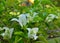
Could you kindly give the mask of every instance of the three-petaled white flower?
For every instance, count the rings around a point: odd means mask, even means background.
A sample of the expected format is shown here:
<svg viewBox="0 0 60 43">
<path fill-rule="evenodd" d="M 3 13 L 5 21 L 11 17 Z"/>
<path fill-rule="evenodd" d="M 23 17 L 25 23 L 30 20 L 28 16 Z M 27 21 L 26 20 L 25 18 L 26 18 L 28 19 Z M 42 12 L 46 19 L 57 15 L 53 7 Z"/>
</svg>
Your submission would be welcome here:
<svg viewBox="0 0 60 43">
<path fill-rule="evenodd" d="M 29 38 L 33 38 L 35 41 L 38 37 L 37 35 L 38 29 L 39 28 L 34 28 L 30 29 L 32 28 L 27 28 L 28 32 L 28 36 Z"/>
<path fill-rule="evenodd" d="M 31 17 L 31 15 L 27 13 L 28 14 L 23 14 L 19 15 L 19 19 L 14 18 L 10 21 L 15 21 L 19 22 L 19 23 L 21 26 L 22 28 L 24 26 L 31 21 L 33 21 L 34 17 L 38 14 L 35 12 L 34 13 Z"/>
<path fill-rule="evenodd" d="M 21 26 L 22 27 L 26 25 L 27 23 L 26 15 L 25 14 L 21 14 L 20 16 L 19 14 L 19 19 L 14 18 L 10 21 L 15 21 L 19 22 L 19 23 Z"/>
<path fill-rule="evenodd" d="M 2 35 L 4 39 L 9 39 L 13 36 L 12 35 L 14 28 L 3 27 L 2 29 L 3 29 L 6 31 L 3 33 L 0 34 Z"/>
<path fill-rule="evenodd" d="M 59 17 L 53 14 L 49 14 L 46 18 L 46 21 L 49 22 L 53 21 L 53 20 L 58 18 Z"/>
</svg>

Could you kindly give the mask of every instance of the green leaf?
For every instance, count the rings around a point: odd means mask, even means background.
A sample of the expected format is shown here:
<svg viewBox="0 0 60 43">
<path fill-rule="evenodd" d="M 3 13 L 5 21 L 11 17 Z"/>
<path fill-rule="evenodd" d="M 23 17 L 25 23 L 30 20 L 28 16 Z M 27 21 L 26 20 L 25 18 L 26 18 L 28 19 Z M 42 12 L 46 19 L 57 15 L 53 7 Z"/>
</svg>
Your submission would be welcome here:
<svg viewBox="0 0 60 43">
<path fill-rule="evenodd" d="M 44 41 L 42 42 L 48 43 L 48 42 L 45 37 L 41 36 L 39 36 L 39 40 Z"/>
<path fill-rule="evenodd" d="M 16 35 L 23 35 L 23 32 L 22 31 L 18 31 L 18 32 L 13 33 Z"/>
</svg>

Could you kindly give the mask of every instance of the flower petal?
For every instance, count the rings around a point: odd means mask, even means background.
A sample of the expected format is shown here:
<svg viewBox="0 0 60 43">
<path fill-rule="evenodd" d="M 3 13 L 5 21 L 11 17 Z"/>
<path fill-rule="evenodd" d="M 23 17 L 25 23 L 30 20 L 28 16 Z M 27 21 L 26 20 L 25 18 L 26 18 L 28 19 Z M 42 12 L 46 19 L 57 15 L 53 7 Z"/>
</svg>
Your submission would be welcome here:
<svg viewBox="0 0 60 43">
<path fill-rule="evenodd" d="M 53 14 L 49 14 L 46 18 L 46 21 L 49 22 L 54 21 L 52 20 L 56 18 L 57 19 L 59 17 Z"/>
<path fill-rule="evenodd" d="M 15 21 L 19 22 L 19 20 L 15 18 L 14 18 L 10 21 Z"/>
<path fill-rule="evenodd" d="M 19 17 L 19 23 L 23 28 L 23 24 L 25 26 L 27 23 L 26 15 L 25 14 L 21 14 Z"/>
<path fill-rule="evenodd" d="M 12 37 L 12 34 L 14 29 L 13 28 L 9 29 L 8 27 L 3 27 L 4 30 L 5 28 L 5 32 L 0 34 L 2 35 L 4 39 L 8 39 Z"/>
<path fill-rule="evenodd" d="M 34 40 L 36 40 L 38 37 L 39 36 L 34 36 Z"/>
<path fill-rule="evenodd" d="M 38 32 L 38 28 L 32 28 L 33 32 L 36 33 Z"/>
<path fill-rule="evenodd" d="M 10 31 L 10 39 L 12 36 L 12 34 L 14 30 L 14 28 L 11 28 Z"/>
</svg>

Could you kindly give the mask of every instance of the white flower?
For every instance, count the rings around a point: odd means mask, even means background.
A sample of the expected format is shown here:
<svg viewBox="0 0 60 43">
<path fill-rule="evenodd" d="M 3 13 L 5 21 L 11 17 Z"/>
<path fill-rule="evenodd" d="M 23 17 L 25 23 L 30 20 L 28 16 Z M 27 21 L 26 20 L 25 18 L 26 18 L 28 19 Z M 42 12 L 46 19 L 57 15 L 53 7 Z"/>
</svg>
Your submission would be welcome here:
<svg viewBox="0 0 60 43">
<path fill-rule="evenodd" d="M 10 21 L 15 21 L 19 22 L 19 23 L 21 26 L 22 27 L 26 25 L 27 23 L 26 15 L 25 14 L 21 14 L 20 16 L 19 14 L 19 19 L 14 18 Z"/>
<path fill-rule="evenodd" d="M 0 35 L 2 35 L 4 39 L 9 39 L 13 36 L 12 35 L 14 28 L 10 28 L 10 29 L 7 27 L 3 27 L 4 30 L 5 28 L 5 32 Z"/>
<path fill-rule="evenodd" d="M 34 35 L 34 39 L 35 41 L 38 37 L 39 36 Z"/>
<path fill-rule="evenodd" d="M 56 19 L 59 17 L 53 14 L 49 14 L 46 18 L 46 21 L 49 22 L 53 21 L 56 17 Z"/>
<path fill-rule="evenodd" d="M 38 28 L 34 28 L 30 29 L 32 28 L 27 28 L 28 32 L 28 37 L 30 38 L 34 38 L 35 41 L 38 37 L 36 34 L 37 34 L 38 30 Z"/>
<path fill-rule="evenodd" d="M 33 20 L 31 15 L 30 14 L 26 14 L 27 20 L 28 23 Z"/>
<path fill-rule="evenodd" d="M 27 14 L 26 15 L 28 24 L 30 21 L 35 21 L 33 19 L 35 18 L 38 13 L 34 12 L 33 15 Z"/>
<path fill-rule="evenodd" d="M 19 19 L 14 18 L 10 21 L 15 21 L 19 22 L 19 23 L 21 26 L 22 28 L 24 26 L 31 21 L 33 21 L 33 20 L 37 14 L 35 11 L 34 14 L 31 16 L 28 12 L 27 14 L 23 14 L 19 15 Z"/>
<path fill-rule="evenodd" d="M 10 39 L 12 36 L 12 34 L 14 30 L 14 28 L 11 28 L 10 31 Z"/>
</svg>

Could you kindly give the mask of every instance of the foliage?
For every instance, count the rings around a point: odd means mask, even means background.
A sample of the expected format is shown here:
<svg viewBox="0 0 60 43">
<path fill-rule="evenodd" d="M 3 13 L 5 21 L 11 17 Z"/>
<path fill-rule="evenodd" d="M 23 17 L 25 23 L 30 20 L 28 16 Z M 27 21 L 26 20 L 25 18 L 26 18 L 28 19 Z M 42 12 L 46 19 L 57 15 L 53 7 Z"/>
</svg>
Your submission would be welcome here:
<svg viewBox="0 0 60 43">
<path fill-rule="evenodd" d="M 60 39 L 51 39 L 49 38 L 54 38 L 60 36 L 60 32 L 59 34 L 60 30 L 60 8 L 58 4 L 59 2 L 58 1 L 60 0 L 53 1 L 55 0 L 34 0 L 34 2 L 32 1 L 30 2 L 29 0 L 29 2 L 26 0 L 27 1 L 23 0 L 0 0 L 0 43 L 56 43 L 54 42 L 59 43 L 59 41 Z"/>
</svg>

